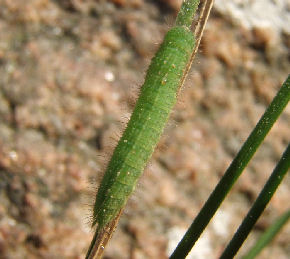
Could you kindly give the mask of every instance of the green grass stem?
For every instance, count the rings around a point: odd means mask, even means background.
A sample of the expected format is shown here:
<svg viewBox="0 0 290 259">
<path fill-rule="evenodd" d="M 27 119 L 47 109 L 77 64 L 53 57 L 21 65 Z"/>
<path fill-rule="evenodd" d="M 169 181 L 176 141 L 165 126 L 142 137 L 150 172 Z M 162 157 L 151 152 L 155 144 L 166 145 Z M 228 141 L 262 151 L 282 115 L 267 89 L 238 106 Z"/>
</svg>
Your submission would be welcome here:
<svg viewBox="0 0 290 259">
<path fill-rule="evenodd" d="M 224 251 L 220 258 L 221 259 L 233 258 L 240 248 L 253 228 L 255 224 L 271 199 L 290 167 L 290 144 L 288 146 L 267 182 L 264 186 L 258 197 L 251 208 L 238 229 Z"/>
<path fill-rule="evenodd" d="M 170 259 L 176 259 L 185 258 L 192 248 L 209 222 L 232 187 L 262 142 L 267 134 L 286 106 L 290 98 L 290 74 L 286 79 L 279 91 L 272 101 L 248 138 L 230 165 L 201 210 L 170 257 Z"/>
<path fill-rule="evenodd" d="M 253 259 L 260 253 L 262 249 L 268 245 L 281 229 L 287 222 L 289 220 L 290 216 L 290 209 L 284 213 L 263 233 L 256 243 L 245 256 L 242 257 L 242 259 Z"/>
</svg>

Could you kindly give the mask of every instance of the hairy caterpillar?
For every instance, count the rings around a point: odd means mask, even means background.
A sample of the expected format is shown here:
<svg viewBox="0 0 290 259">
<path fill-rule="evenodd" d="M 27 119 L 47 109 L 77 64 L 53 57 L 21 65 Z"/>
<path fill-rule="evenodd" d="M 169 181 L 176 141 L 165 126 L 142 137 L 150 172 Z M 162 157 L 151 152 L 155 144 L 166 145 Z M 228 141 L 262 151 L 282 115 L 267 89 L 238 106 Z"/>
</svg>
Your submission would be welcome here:
<svg viewBox="0 0 290 259">
<path fill-rule="evenodd" d="M 112 235 L 128 197 L 133 191 L 137 181 L 152 154 L 154 149 L 157 144 L 172 109 L 176 101 L 178 91 L 182 84 L 188 72 L 198 47 L 207 18 L 211 7 L 203 4 L 198 22 L 195 29 L 196 41 L 195 37 L 190 28 L 197 9 L 199 4 L 199 0 L 184 0 L 176 20 L 176 26 L 167 33 L 164 40 L 155 56 L 152 60 L 150 65 L 136 105 L 131 117 L 125 130 L 115 149 L 99 188 L 96 198 L 93 213 L 93 225 L 98 224 L 96 231 L 87 253 L 86 259 L 101 258 L 105 247 Z"/>
<path fill-rule="evenodd" d="M 153 151 L 158 142 L 173 107 L 176 102 L 177 92 L 184 79 L 184 75 L 194 47 L 194 35 L 188 27 L 182 26 L 177 26 L 169 30 L 164 39 L 164 40 L 150 65 L 138 100 L 133 113 L 123 134 L 115 149 L 98 191 L 94 208 L 93 224 L 97 223 L 100 230 L 115 218 L 126 202 L 129 196 L 133 191 L 137 181 Z"/>
</svg>

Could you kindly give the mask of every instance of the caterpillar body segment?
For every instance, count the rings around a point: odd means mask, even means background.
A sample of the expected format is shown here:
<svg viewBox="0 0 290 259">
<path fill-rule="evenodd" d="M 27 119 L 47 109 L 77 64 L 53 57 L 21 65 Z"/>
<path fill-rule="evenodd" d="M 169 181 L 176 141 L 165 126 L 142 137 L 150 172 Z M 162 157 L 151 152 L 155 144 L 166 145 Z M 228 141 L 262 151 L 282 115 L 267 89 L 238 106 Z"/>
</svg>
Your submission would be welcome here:
<svg viewBox="0 0 290 259">
<path fill-rule="evenodd" d="M 140 95 L 127 126 L 115 149 L 104 176 L 97 194 L 94 208 L 93 225 L 98 223 L 98 228 L 101 229 L 114 219 L 125 204 L 129 196 L 133 191 L 137 182 L 154 150 L 162 133 L 171 111 L 176 102 L 177 93 L 183 81 L 184 74 L 192 53 L 194 46 L 194 36 L 190 30 L 184 26 L 177 26 L 168 31 L 158 51 L 152 61 L 148 69 L 144 84 L 141 89 Z"/>
</svg>

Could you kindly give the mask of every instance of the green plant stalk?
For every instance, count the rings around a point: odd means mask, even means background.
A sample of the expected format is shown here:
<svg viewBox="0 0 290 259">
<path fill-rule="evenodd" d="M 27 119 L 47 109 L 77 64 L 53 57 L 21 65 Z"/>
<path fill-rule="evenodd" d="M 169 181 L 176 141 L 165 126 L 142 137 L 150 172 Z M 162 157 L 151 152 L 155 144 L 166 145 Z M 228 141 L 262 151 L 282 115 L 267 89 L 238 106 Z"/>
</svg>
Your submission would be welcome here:
<svg viewBox="0 0 290 259">
<path fill-rule="evenodd" d="M 263 233 L 256 243 L 249 251 L 246 255 L 241 258 L 244 259 L 253 259 L 261 252 L 264 247 L 266 247 L 279 232 L 282 228 L 287 222 L 290 218 L 290 209 L 284 213 Z"/>
<path fill-rule="evenodd" d="M 170 257 L 170 259 L 176 259 L 185 258 L 192 248 L 209 222 L 232 187 L 264 139 L 267 134 L 286 106 L 290 98 L 290 74 L 286 79 L 279 91 L 272 101 L 248 138 L 226 171 L 224 175 L 215 188 L 199 213 Z"/>
<path fill-rule="evenodd" d="M 290 165 L 290 146 L 289 144 L 285 151 L 270 177 L 264 186 L 258 197 L 251 208 L 238 229 L 229 243 L 222 254 L 220 258 L 221 259 L 233 258 L 234 257 L 253 228 L 255 224 L 271 199 L 289 169 Z"/>
</svg>

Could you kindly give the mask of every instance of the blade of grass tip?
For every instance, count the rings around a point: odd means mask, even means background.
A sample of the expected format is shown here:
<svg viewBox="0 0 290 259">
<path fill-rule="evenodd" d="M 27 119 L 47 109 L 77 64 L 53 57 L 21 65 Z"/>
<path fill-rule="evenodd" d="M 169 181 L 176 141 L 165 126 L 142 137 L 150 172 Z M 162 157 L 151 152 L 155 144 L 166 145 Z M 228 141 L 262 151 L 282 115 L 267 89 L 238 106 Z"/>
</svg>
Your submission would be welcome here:
<svg viewBox="0 0 290 259">
<path fill-rule="evenodd" d="M 202 3 L 202 7 L 200 12 L 200 16 L 198 22 L 198 23 L 195 29 L 196 47 L 195 47 L 191 57 L 191 60 L 193 60 L 197 52 L 205 27 L 205 23 L 206 24 L 209 17 L 210 12 L 212 8 L 214 1 L 215 0 L 207 0 Z"/>
<path fill-rule="evenodd" d="M 262 249 L 268 245 L 272 240 L 280 231 L 290 218 L 290 209 L 284 213 L 263 233 L 256 243 L 245 256 L 242 257 L 242 259 L 254 259 L 260 253 Z"/>
<path fill-rule="evenodd" d="M 255 224 L 271 199 L 289 169 L 290 165 L 290 146 L 289 144 L 285 151 L 270 177 L 269 178 L 261 192 L 246 216 L 235 234 L 225 249 L 220 258 L 221 259 L 233 258 L 240 248 L 253 228 Z"/>
<path fill-rule="evenodd" d="M 204 0 L 202 4 L 199 17 L 194 31 L 195 39 L 195 45 L 191 55 L 190 60 L 187 65 L 185 70 L 181 85 L 183 85 L 183 84 L 188 73 L 190 69 L 194 59 L 199 47 L 205 26 L 209 16 L 211 10 L 213 5 L 214 0 Z"/>
<path fill-rule="evenodd" d="M 252 132 L 232 162 L 222 178 L 217 185 L 193 222 L 169 259 L 175 259 L 185 258 L 192 248 L 209 222 L 228 193 L 260 145 L 269 131 L 284 109 L 289 101 L 290 97 L 290 76 L 289 74 L 279 91 L 272 101 Z"/>
</svg>

